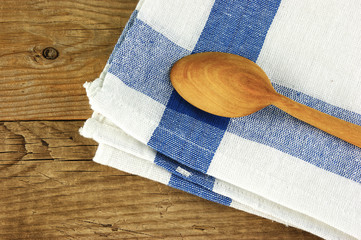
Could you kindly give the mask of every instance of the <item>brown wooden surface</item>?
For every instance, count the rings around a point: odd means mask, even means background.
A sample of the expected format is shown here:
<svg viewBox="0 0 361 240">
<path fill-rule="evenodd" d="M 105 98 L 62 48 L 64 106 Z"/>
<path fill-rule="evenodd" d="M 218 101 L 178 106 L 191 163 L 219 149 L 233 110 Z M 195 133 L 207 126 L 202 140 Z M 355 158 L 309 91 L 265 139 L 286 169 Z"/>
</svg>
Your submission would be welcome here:
<svg viewBox="0 0 361 240">
<path fill-rule="evenodd" d="M 214 203 L 152 181 L 91 162 L 97 146 L 94 141 L 81 137 L 77 130 L 91 113 L 82 84 L 86 81 L 91 81 L 99 75 L 120 33 L 136 4 L 135 0 L 1 0 L 0 5 L 0 122 L 0 225 L 0 239 L 204 239 L 318 239 L 311 234 Z M 42 50 L 47 47 L 53 47 L 59 51 L 59 57 L 54 60 L 47 60 L 42 55 Z"/>
</svg>

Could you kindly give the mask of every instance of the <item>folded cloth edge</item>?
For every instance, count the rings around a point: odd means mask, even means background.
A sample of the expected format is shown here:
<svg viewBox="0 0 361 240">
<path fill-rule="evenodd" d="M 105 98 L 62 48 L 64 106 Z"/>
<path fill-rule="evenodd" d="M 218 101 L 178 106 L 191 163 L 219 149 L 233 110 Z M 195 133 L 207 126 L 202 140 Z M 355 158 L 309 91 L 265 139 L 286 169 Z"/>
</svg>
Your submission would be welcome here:
<svg viewBox="0 0 361 240">
<path fill-rule="evenodd" d="M 153 176 L 151 172 L 147 171 L 147 174 L 135 167 L 140 163 L 144 165 L 150 166 L 163 172 L 168 171 L 152 162 L 152 155 L 156 153 L 149 154 L 147 151 L 154 152 L 154 150 L 138 141 L 125 133 L 108 119 L 100 114 L 95 112 L 92 118 L 88 119 L 80 130 L 81 135 L 93 139 L 99 143 L 99 149 L 94 159 L 95 162 L 147 178 L 167 185 L 165 179 L 157 180 L 157 176 Z M 234 202 L 231 207 L 241 210 L 291 226 L 302 229 L 324 238 L 329 239 L 354 239 L 354 238 L 318 220 L 268 200 L 262 197 L 222 181 L 218 180 L 216 183 L 217 193 L 231 198 Z M 129 148 L 129 142 L 134 144 Z M 114 136 L 109 136 L 112 132 Z"/>
</svg>

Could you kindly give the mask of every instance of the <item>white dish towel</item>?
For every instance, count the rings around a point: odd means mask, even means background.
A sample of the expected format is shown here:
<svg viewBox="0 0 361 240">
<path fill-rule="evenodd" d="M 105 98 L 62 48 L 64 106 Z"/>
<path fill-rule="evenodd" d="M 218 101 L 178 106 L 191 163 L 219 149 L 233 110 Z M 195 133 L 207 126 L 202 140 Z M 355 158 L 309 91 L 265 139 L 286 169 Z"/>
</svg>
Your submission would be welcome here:
<svg viewBox="0 0 361 240">
<path fill-rule="evenodd" d="M 94 113 L 80 131 L 82 135 L 96 140 L 100 144 L 93 161 L 157 181 L 219 203 L 252 213 L 305 230 L 327 239 L 361 239 L 361 149 L 332 136 L 296 119 L 272 106 L 246 117 L 230 119 L 211 115 L 193 107 L 180 98 L 170 85 L 169 72 L 172 64 L 184 56 L 194 53 L 210 51 L 227 52 L 243 56 L 255 62 L 264 69 L 278 92 L 296 101 L 361 126 L 361 0 L 305 0 L 301 1 L 287 0 L 228 1 L 220 0 L 145 0 L 139 2 L 116 46 L 103 72 L 97 80 L 84 84 Z"/>
</svg>

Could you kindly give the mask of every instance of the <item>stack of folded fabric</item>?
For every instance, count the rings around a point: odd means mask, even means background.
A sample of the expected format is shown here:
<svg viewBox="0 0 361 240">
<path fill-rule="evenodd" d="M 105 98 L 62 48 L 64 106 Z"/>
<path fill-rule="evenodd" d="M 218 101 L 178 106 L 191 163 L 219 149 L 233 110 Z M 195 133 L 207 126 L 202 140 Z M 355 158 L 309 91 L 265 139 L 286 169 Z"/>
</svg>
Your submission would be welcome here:
<svg viewBox="0 0 361 240">
<path fill-rule="evenodd" d="M 308 0 L 299 1 L 287 0 L 171 0 L 141 0 L 118 41 L 103 72 L 97 80 L 84 84 L 94 113 L 80 131 L 82 135 L 96 140 L 100 144 L 93 161 L 157 181 L 219 203 L 305 230 L 327 239 L 361 239 L 361 149 L 332 136 L 296 119 L 272 106 L 245 117 L 237 118 L 225 118 L 212 115 L 195 108 L 183 100 L 173 89 L 169 77 L 170 68 L 178 60 L 190 54 L 202 52 L 227 52 L 243 56 L 255 62 L 265 70 L 277 92 L 296 101 L 361 126 L 361 2 L 357 0 L 336 1 Z"/>
</svg>

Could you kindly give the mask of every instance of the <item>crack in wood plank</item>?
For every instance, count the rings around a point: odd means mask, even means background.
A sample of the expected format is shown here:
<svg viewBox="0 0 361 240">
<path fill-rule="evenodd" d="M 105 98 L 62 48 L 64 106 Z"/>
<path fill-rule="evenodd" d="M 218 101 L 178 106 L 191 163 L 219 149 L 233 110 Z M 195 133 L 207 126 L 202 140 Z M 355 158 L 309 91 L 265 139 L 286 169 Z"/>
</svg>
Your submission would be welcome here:
<svg viewBox="0 0 361 240">
<path fill-rule="evenodd" d="M 123 231 L 134 234 L 138 234 L 147 236 L 151 237 L 155 237 L 155 236 L 143 232 L 137 231 L 132 230 L 118 227 L 113 227 L 113 224 L 106 224 L 100 223 L 84 220 L 83 221 L 83 222 L 92 224 L 99 225 L 106 228 L 110 228 L 113 231 Z"/>
</svg>

